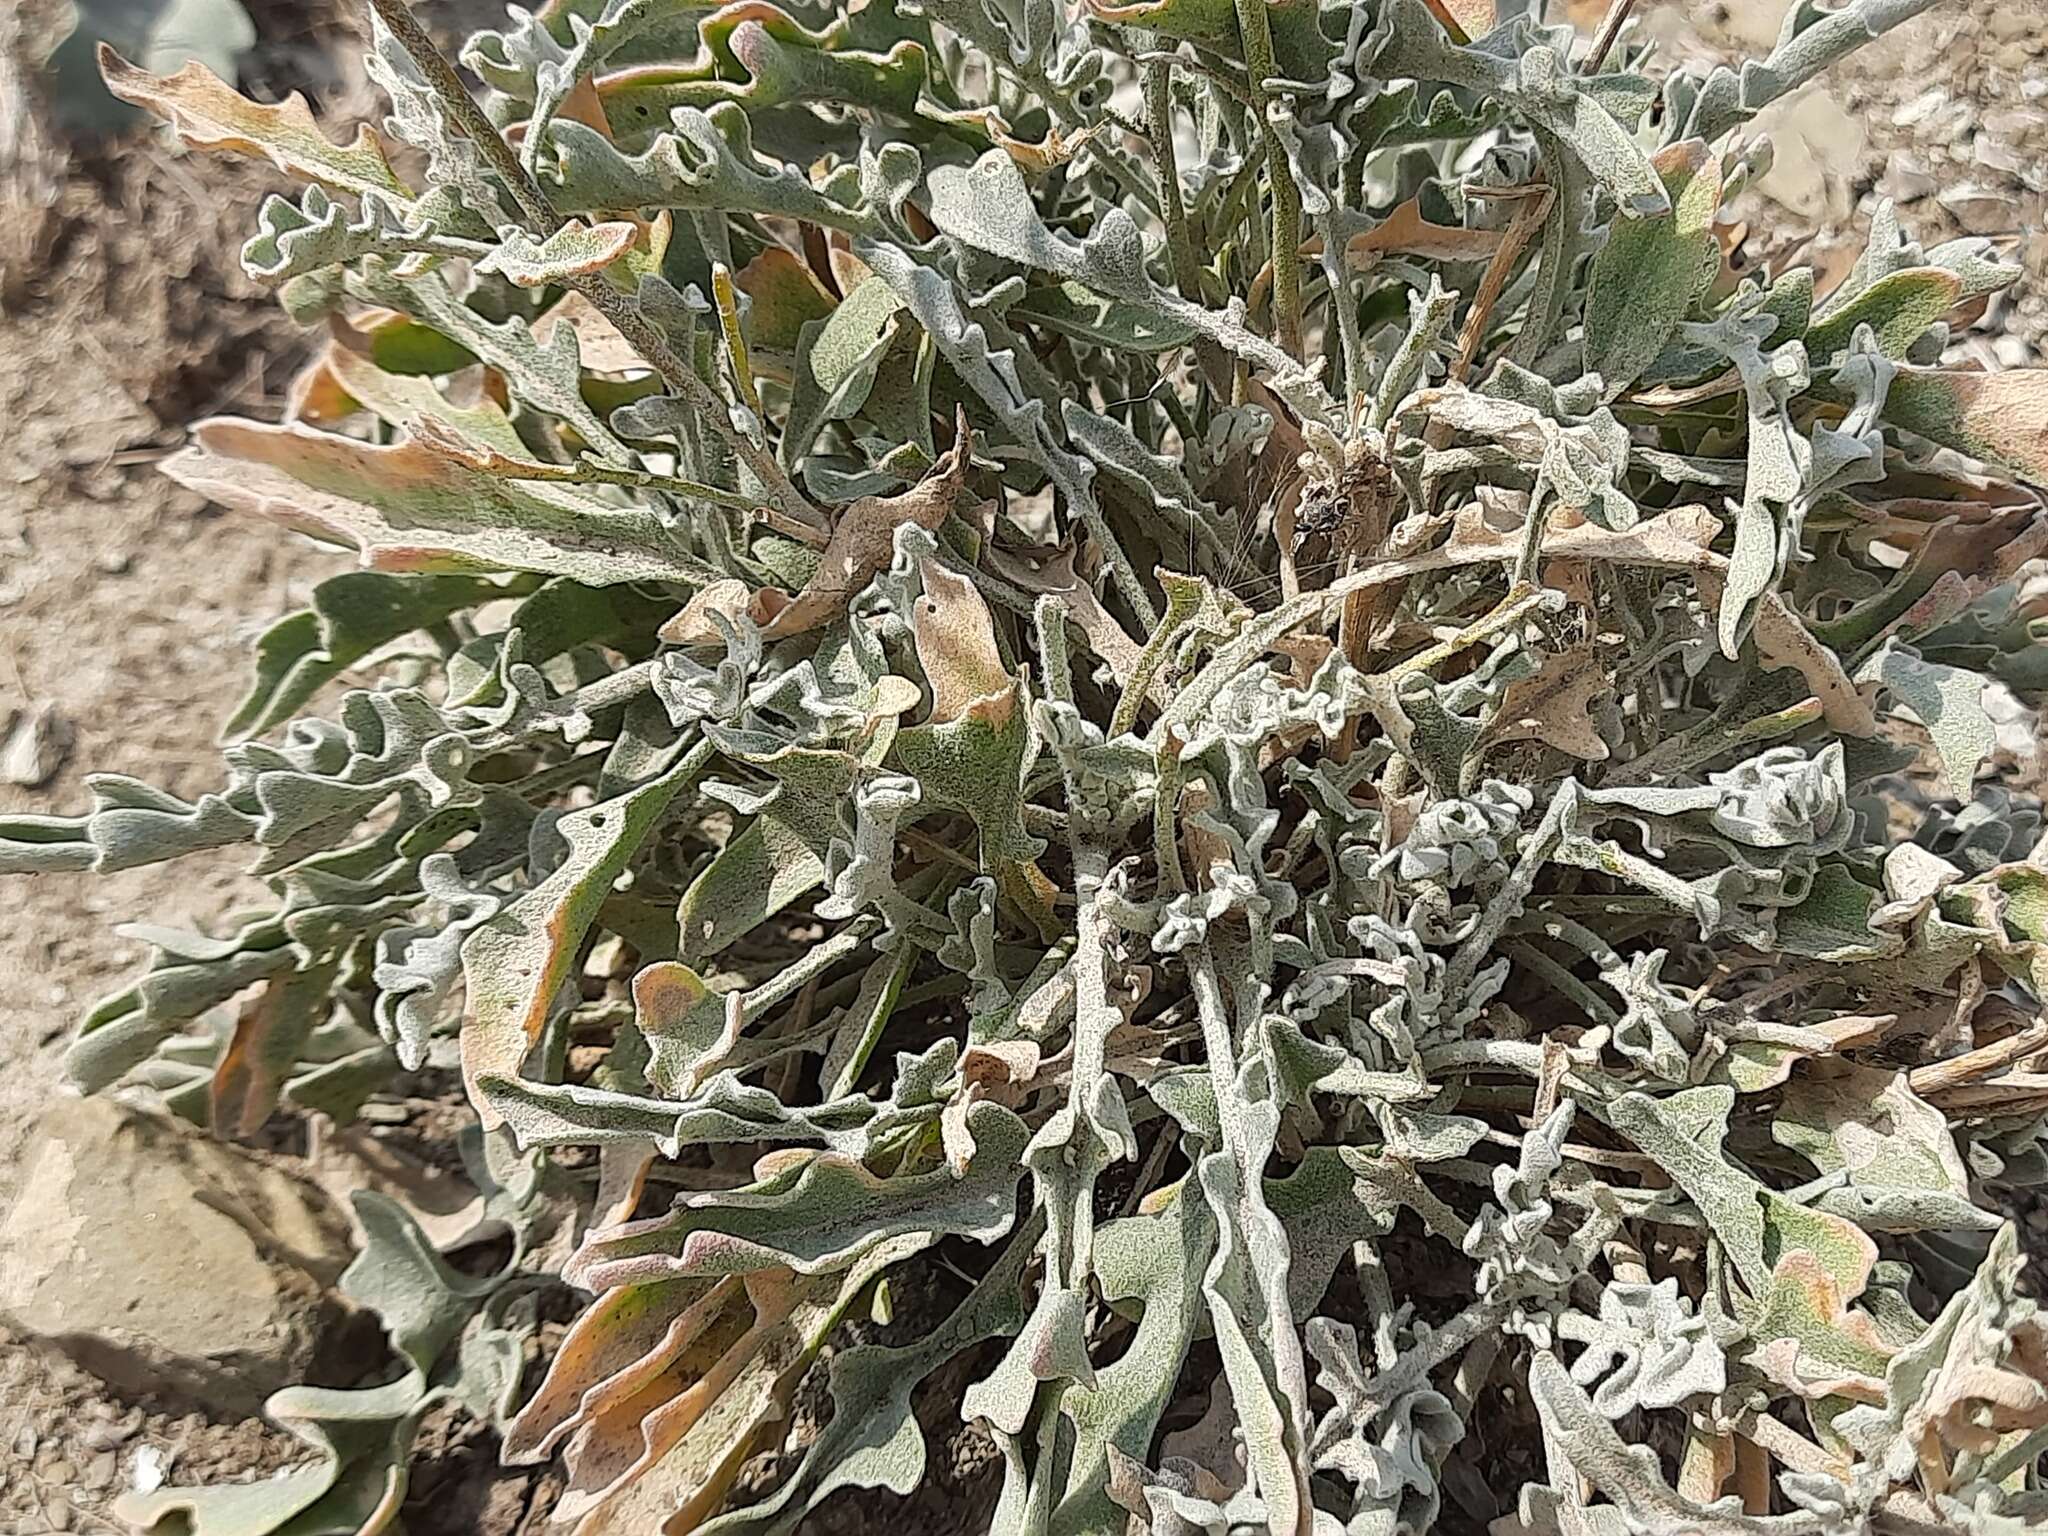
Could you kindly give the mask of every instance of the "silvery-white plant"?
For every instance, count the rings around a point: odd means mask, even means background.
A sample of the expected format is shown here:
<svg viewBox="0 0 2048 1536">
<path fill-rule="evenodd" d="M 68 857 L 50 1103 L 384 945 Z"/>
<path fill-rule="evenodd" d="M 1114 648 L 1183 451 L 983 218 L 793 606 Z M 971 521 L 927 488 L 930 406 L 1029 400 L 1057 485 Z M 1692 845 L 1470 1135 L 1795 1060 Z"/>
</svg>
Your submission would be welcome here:
<svg viewBox="0 0 2048 1536">
<path fill-rule="evenodd" d="M 1632 39 L 1625 0 L 1588 39 L 1520 0 L 553 1 L 461 50 L 479 100 L 397 0 L 372 0 L 370 68 L 389 113 L 336 143 L 299 103 L 253 104 L 197 65 L 163 78 L 104 54 L 108 82 L 199 147 L 263 155 L 308 185 L 267 205 L 244 261 L 323 342 L 283 424 L 211 420 L 168 468 L 186 486 L 362 555 L 261 638 L 215 791 L 193 801 L 107 775 L 80 816 L 0 818 L 0 871 L 108 870 L 242 846 L 274 902 L 210 935 L 150 931 L 149 969 L 83 1021 L 68 1068 L 87 1090 L 135 1080 L 229 1136 L 286 1107 L 342 1119 L 420 1073 L 457 1073 L 478 1125 L 464 1143 L 511 1266 L 486 1278 L 447 1264 L 400 1205 L 368 1193 L 350 1292 L 384 1316 L 395 1361 L 380 1386 L 280 1393 L 270 1408 L 319 1454 L 271 1483 L 130 1497 L 132 1521 L 207 1536 L 388 1530 L 421 1416 L 446 1400 L 498 1425 L 507 1461 L 564 1463 L 555 1517 L 582 1532 L 784 1533 L 849 1489 L 914 1490 L 929 1462 L 919 1413 L 980 1424 L 1000 1455 L 989 1531 L 1730 1536 L 2039 1529 L 2048 1423 L 2048 1327 L 2023 1295 L 2002 1193 L 2047 1175 L 2048 862 L 2029 856 L 2037 815 L 1974 787 L 1993 742 L 1981 691 L 2042 677 L 2019 568 L 2048 550 L 2048 375 L 1943 368 L 1944 338 L 2017 274 L 1981 239 L 1923 248 L 1881 206 L 1863 259 L 1823 292 L 1809 269 L 1744 270 L 1724 208 L 1766 160 L 1751 119 L 1929 0 L 1796 2 L 1774 49 L 1738 68 L 1665 69 Z M 837 1328 L 924 1264 L 941 1302 L 831 1356 L 824 1426 L 786 1446 L 791 1398 Z M 535 1389 L 520 1389 L 533 1288 L 560 1279 L 586 1300 Z"/>
</svg>

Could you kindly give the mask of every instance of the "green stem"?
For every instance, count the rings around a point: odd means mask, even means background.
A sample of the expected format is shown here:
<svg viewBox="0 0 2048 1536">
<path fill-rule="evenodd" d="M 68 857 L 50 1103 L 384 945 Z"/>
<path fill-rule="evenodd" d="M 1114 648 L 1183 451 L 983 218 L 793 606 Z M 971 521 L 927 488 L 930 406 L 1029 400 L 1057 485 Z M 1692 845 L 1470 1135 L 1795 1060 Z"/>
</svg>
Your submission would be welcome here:
<svg viewBox="0 0 2048 1536">
<path fill-rule="evenodd" d="M 1164 582 L 1168 607 L 1140 655 L 1115 709 L 1106 737 L 1112 740 L 1132 730 L 1157 672 L 1173 640 L 1200 605 L 1200 586 L 1191 580 L 1176 578 Z"/>
<path fill-rule="evenodd" d="M 1161 202 L 1170 259 L 1179 293 L 1191 301 L 1200 303 L 1199 267 L 1187 225 L 1186 212 L 1179 180 L 1173 132 L 1170 64 L 1157 58 L 1144 66 L 1144 85 L 1150 142 L 1161 191 Z"/>
<path fill-rule="evenodd" d="M 1239 29 L 1257 126 L 1267 143 L 1272 202 L 1270 259 L 1273 267 L 1276 334 L 1280 347 L 1298 361 L 1301 356 L 1302 299 L 1301 292 L 1301 199 L 1282 145 L 1266 126 L 1266 81 L 1276 70 L 1266 0 L 1236 0 Z"/>
</svg>

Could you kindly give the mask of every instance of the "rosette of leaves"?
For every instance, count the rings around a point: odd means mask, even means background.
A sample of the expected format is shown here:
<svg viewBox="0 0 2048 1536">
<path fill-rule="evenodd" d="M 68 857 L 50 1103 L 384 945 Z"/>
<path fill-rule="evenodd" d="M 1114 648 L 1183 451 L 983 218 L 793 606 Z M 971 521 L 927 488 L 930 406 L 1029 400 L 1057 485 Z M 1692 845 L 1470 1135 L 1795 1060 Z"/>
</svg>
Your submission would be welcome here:
<svg viewBox="0 0 2048 1536">
<path fill-rule="evenodd" d="M 507 1459 L 564 1463 L 556 1516 L 582 1532 L 784 1532 L 859 1488 L 910 1493 L 928 1473 L 924 1424 L 958 1415 L 994 1443 L 991 1531 L 1628 1532 L 2016 1531 L 2042 1519 L 2048 1344 L 1996 1198 L 2044 1170 L 2048 875 L 2031 806 L 1987 785 L 1984 682 L 2040 675 L 2025 567 L 2048 550 L 2048 374 L 1945 368 L 1943 337 L 2017 274 L 1982 240 L 1920 246 L 1881 210 L 1862 261 L 1823 292 L 1808 269 L 1739 272 L 1722 211 L 1756 163 L 1752 117 L 1926 0 L 1795 5 L 1773 50 L 1737 69 L 1665 69 L 1612 17 L 1589 39 L 1521 5 L 921 0 L 894 7 L 557 0 L 466 47 L 479 102 L 395 0 L 374 0 L 372 68 L 390 113 L 338 142 L 299 103 L 253 104 L 198 67 L 157 78 L 109 56 L 108 80 L 196 146 L 267 156 L 309 186 L 268 206 L 245 259 L 325 341 L 283 424 L 207 421 L 168 471 L 217 500 L 362 555 L 260 639 L 217 789 L 192 800 L 106 775 L 81 815 L 0 819 L 0 869 L 102 871 L 239 846 L 274 903 L 209 935 L 148 931 L 150 968 L 84 1020 L 69 1065 L 88 1089 L 139 1076 L 227 1134 L 287 1107 L 341 1117 L 420 1072 L 454 1074 L 499 1157 L 583 1178 L 583 1237 L 558 1268 L 586 1303 L 503 1436 Z M 792 1439 L 790 1401 L 835 1330 L 915 1272 L 932 1302 L 830 1358 L 824 1426 Z M 310 1524 L 183 1504 L 206 1534 Z"/>
</svg>

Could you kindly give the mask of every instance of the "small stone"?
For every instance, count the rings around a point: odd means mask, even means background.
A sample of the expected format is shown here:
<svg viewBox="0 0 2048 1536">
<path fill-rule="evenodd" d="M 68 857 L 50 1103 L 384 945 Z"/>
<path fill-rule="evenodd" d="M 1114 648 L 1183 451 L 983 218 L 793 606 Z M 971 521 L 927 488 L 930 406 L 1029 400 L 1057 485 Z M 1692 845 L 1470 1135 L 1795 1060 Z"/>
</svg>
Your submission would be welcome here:
<svg viewBox="0 0 2048 1536">
<path fill-rule="evenodd" d="M 1899 202 L 1912 202 L 1932 195 L 1940 188 L 1937 178 L 1918 161 L 1905 153 L 1891 157 L 1880 187 L 1886 195 Z"/>
<path fill-rule="evenodd" d="M 72 1507 L 67 1500 L 60 1496 L 49 1498 L 43 1511 L 50 1530 L 57 1532 L 66 1532 L 71 1529 L 73 1517 Z"/>
<path fill-rule="evenodd" d="M 170 1467 L 171 1455 L 155 1445 L 145 1444 L 136 1451 L 131 1467 L 130 1482 L 134 1492 L 145 1496 L 155 1492 L 163 1486 Z"/>
<path fill-rule="evenodd" d="M 1974 142 L 1972 150 L 1973 161 L 1990 169 L 2010 175 L 2018 175 L 2024 167 L 2022 156 L 2008 144 L 1992 138 L 1981 133 Z"/>
<path fill-rule="evenodd" d="M 2039 46 L 2032 41 L 2015 41 L 2000 45 L 1991 52 L 1991 63 L 1996 68 L 2017 73 L 2025 71 L 2030 68 L 2034 56 Z"/>
<path fill-rule="evenodd" d="M 2023 141 L 2048 123 L 2048 119 L 2038 113 L 2019 108 L 2006 107 L 1993 109 L 1985 113 L 1982 124 L 1983 132 L 2004 140 L 2016 142 Z"/>
<path fill-rule="evenodd" d="M 253 1417 L 269 1392 L 306 1379 L 361 1349 L 362 1319 L 328 1288 L 351 1257 L 347 1220 L 325 1195 L 291 1175 L 162 1118 L 129 1109 L 111 1098 L 60 1098 L 49 1103 L 22 1169 L 15 1204 L 0 1227 L 0 1314 L 15 1331 L 37 1337 L 127 1393 L 154 1392 Z"/>
<path fill-rule="evenodd" d="M 110 1488 L 118 1477 L 119 1463 L 118 1453 L 110 1449 L 98 1453 L 87 1466 L 83 1480 L 85 1486 L 96 1491 Z"/>
<path fill-rule="evenodd" d="M 75 1481 L 76 1470 L 70 1460 L 60 1455 L 51 1461 L 44 1470 L 44 1476 L 51 1482 L 61 1486 L 69 1485 Z"/>
<path fill-rule="evenodd" d="M 1967 232 L 1975 234 L 2010 232 L 2017 225 L 2017 206 L 2014 198 L 1972 182 L 1965 182 L 1941 191 L 1936 200 L 1954 216 Z"/>
<path fill-rule="evenodd" d="M 72 745 L 74 733 L 70 722 L 59 713 L 54 703 L 47 703 L 15 713 L 0 741 L 0 781 L 27 788 L 38 788 L 53 778 Z"/>
<path fill-rule="evenodd" d="M 1825 90 L 1807 89 L 1773 103 L 1755 120 L 1756 131 L 1768 135 L 1773 147 L 1772 165 L 1756 182 L 1762 192 L 1802 219 L 1844 218 L 1854 209 L 1850 188 L 1860 169 L 1866 140 L 1864 126 Z"/>
<path fill-rule="evenodd" d="M 1992 350 L 2000 366 L 2006 368 L 2016 368 L 2030 366 L 2033 361 L 2032 349 L 2024 339 L 2006 332 L 1991 340 Z"/>
<path fill-rule="evenodd" d="M 94 564 L 97 570 L 106 575 L 125 575 L 133 566 L 133 555 L 127 551 L 105 551 L 95 557 Z"/>
<path fill-rule="evenodd" d="M 96 1421 L 86 1428 L 83 1439 L 88 1448 L 98 1451 L 113 1451 L 128 1442 L 140 1429 L 142 1421 L 140 1410 L 135 1410 L 126 1420 L 115 1418 L 110 1405 L 100 1404 L 96 1410 Z"/>
<path fill-rule="evenodd" d="M 1999 43 L 2026 39 L 2043 24 L 2039 15 L 2024 5 L 1993 7 L 1984 18 L 1984 25 L 1991 38 Z"/>
<path fill-rule="evenodd" d="M 1937 86 L 1929 88 L 1896 109 L 1892 118 L 1894 126 L 1910 128 L 1930 121 L 1949 104 L 1951 98 L 1944 88 Z"/>
</svg>

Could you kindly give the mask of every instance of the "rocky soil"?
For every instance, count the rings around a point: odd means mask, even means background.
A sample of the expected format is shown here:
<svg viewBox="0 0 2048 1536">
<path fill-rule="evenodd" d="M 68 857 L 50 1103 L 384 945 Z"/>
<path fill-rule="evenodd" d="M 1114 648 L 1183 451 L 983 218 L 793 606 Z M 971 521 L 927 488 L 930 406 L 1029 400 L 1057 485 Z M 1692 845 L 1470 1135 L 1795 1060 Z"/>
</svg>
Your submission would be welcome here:
<svg viewBox="0 0 2048 1536">
<path fill-rule="evenodd" d="M 189 796 L 215 783 L 215 733 L 241 689 L 249 640 L 345 560 L 208 507 L 154 472 L 192 418 L 227 411 L 276 416 L 306 342 L 242 276 L 234 256 L 273 177 L 260 165 L 188 155 L 146 130 L 104 147 L 69 144 L 39 125 L 31 81 L 5 67 L 54 15 L 54 0 L 0 2 L 0 414 L 10 428 L 0 468 L 0 811 L 71 811 L 84 803 L 86 770 L 131 773 Z M 139 965 L 143 946 L 113 923 L 206 926 L 252 892 L 232 861 L 189 860 L 169 869 L 0 882 L 0 1213 L 0 1309 L 93 1365 L 0 1329 L 0 1533 L 114 1529 L 107 1503 L 123 1487 L 268 1476 L 305 1450 L 246 1412 L 278 1380 L 336 1371 L 330 1285 L 348 1249 L 331 1199 L 299 1178 L 304 1161 L 207 1149 L 106 1106 L 54 1105 L 63 1047 L 81 1012 Z M 1995 366 L 2042 360 L 2048 346 L 2048 0 L 1948 0 L 1769 114 L 1776 164 L 1738 208 L 1749 262 L 1846 267 L 1880 198 L 1892 198 L 1923 240 L 1976 232 L 2005 238 L 2028 276 L 1954 343 L 1955 355 Z M 335 121 L 362 116 L 371 100 L 353 65 L 353 4 L 264 0 L 249 4 L 263 41 L 244 63 L 244 84 L 271 96 L 300 87 Z M 418 1472 L 407 1529 L 497 1535 L 525 1528 L 538 1505 L 532 1478 L 497 1474 L 489 1444 L 455 1435 Z M 1679 56 L 1753 51 L 1776 35 L 1786 0 L 1641 6 L 1640 28 Z M 946 1488 L 921 1494 L 913 1523 L 945 1536 L 990 1489 L 974 1442 L 937 1436 Z M 451 32 L 500 14 L 497 0 L 423 0 L 422 13 Z M 131 1209 L 128 1246 L 79 1255 L 80 1222 Z M 364 1137 L 419 1137 L 437 1110 L 420 1102 Z M 1603 0 L 1571 0 L 1575 18 L 1596 24 Z M 238 1305 L 204 1305 L 202 1279 Z"/>
</svg>

